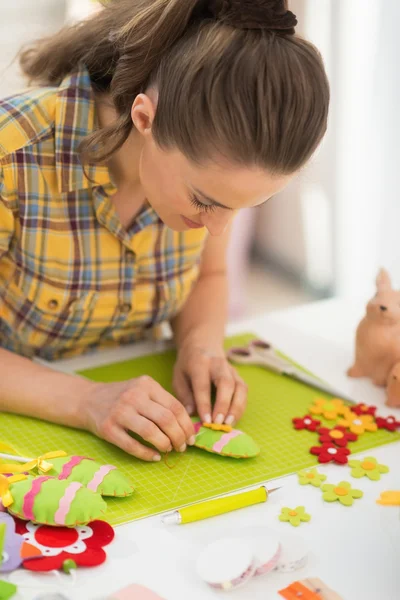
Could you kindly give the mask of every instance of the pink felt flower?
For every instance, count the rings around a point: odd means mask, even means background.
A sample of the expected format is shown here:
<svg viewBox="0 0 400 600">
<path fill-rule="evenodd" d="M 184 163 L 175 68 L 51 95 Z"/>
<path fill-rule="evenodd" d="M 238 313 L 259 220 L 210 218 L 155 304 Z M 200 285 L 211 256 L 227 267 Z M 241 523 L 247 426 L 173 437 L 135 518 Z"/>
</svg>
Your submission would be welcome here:
<svg viewBox="0 0 400 600">
<path fill-rule="evenodd" d="M 360 416 L 361 415 L 368 415 L 375 416 L 376 410 L 377 412 L 377 407 L 372 405 L 368 405 L 361 403 L 351 407 L 351 411 Z"/>
<path fill-rule="evenodd" d="M 348 460 L 348 457 L 351 453 L 349 449 L 345 447 L 338 447 L 331 443 L 326 443 L 321 446 L 317 446 L 310 448 L 310 453 L 318 456 L 318 462 L 323 463 L 334 462 L 338 464 L 347 464 Z"/>
<path fill-rule="evenodd" d="M 400 428 L 400 422 L 399 420 L 398 422 L 394 416 L 390 416 L 386 418 L 380 417 L 376 417 L 375 421 L 379 429 L 385 429 L 391 432 L 393 432 Z"/>
<path fill-rule="evenodd" d="M 295 429 L 300 430 L 307 430 L 313 432 L 315 432 L 317 428 L 321 423 L 321 421 L 314 419 L 311 415 L 306 415 L 301 418 L 293 418 L 292 421 Z"/>
<path fill-rule="evenodd" d="M 336 445 L 336 446 L 345 447 L 347 446 L 348 442 L 353 442 L 357 441 L 358 437 L 356 434 L 347 431 L 345 427 L 340 426 L 336 426 L 331 429 L 327 428 L 320 428 L 316 431 L 320 434 L 319 440 L 322 444 L 327 443 L 332 443 Z"/>
<path fill-rule="evenodd" d="M 92 522 L 85 526 L 79 526 L 74 528 L 60 527 L 54 527 L 43 525 L 36 525 L 31 522 L 26 522 L 16 519 L 16 531 L 22 535 L 30 552 L 29 556 L 24 560 L 24 567 L 29 570 L 36 571 L 48 571 L 62 569 L 66 561 L 73 561 L 78 567 L 91 567 L 101 565 L 106 559 L 106 554 L 103 547 L 111 543 L 114 537 L 114 530 L 108 523 L 98 520 Z M 32 558 L 34 548 L 36 556 Z"/>
</svg>

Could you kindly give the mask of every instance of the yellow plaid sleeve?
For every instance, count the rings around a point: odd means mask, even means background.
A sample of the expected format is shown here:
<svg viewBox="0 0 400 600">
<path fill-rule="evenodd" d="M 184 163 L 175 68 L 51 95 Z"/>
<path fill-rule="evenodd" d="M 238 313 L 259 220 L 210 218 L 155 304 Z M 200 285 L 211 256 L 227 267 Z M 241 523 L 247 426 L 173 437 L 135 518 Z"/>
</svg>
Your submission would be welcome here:
<svg viewBox="0 0 400 600">
<path fill-rule="evenodd" d="M 4 188 L 4 183 L 3 170 L 0 165 L 0 259 L 7 252 L 9 248 L 9 244 L 14 232 L 14 217 L 13 213 L 9 207 L 8 207 L 4 198 L 5 191 Z"/>
</svg>

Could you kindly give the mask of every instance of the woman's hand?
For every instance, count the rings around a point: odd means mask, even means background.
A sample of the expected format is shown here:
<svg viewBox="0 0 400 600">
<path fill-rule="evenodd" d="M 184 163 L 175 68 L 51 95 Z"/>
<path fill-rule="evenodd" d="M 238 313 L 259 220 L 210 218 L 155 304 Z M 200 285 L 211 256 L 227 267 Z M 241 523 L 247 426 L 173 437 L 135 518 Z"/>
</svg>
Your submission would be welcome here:
<svg viewBox="0 0 400 600">
<path fill-rule="evenodd" d="M 85 428 L 98 436 L 119 447 L 128 453 L 146 461 L 158 461 L 162 458 L 159 453 L 129 436 L 129 431 L 136 434 L 162 452 L 167 452 L 173 449 L 180 452 L 185 452 L 187 445 L 193 445 L 195 440 L 193 425 L 186 411 L 180 402 L 162 388 L 155 380 L 147 376 L 142 377 L 119 383 L 96 384 L 83 405 Z"/>
<path fill-rule="evenodd" d="M 180 348 L 174 372 L 173 386 L 177 397 L 185 407 L 188 413 L 192 414 L 196 411 L 203 422 L 225 423 L 231 425 L 237 422 L 244 413 L 247 401 L 247 386 L 240 376 L 227 360 L 223 350 L 214 350 L 195 345 L 185 345 Z M 216 387 L 216 400 L 214 408 L 211 407 L 211 383 Z"/>
</svg>

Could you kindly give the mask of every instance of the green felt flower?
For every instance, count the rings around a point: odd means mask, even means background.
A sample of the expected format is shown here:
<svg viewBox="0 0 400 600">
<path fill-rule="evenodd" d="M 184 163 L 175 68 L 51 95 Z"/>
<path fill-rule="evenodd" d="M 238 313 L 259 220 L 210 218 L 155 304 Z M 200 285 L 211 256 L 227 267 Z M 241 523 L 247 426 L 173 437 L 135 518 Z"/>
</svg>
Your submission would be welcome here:
<svg viewBox="0 0 400 600">
<path fill-rule="evenodd" d="M 283 522 L 289 522 L 293 527 L 298 527 L 302 521 L 307 522 L 311 520 L 311 516 L 305 512 L 305 506 L 299 506 L 293 509 L 286 507 L 282 508 L 281 513 L 279 516 L 279 520 Z"/>
<path fill-rule="evenodd" d="M 301 485 L 305 485 L 310 484 L 315 487 L 320 487 L 327 477 L 323 474 L 319 473 L 316 468 L 309 470 L 303 470 L 298 473 L 298 480 Z"/>
<path fill-rule="evenodd" d="M 336 485 L 328 484 L 324 484 L 321 488 L 323 492 L 323 501 L 330 502 L 339 501 L 342 505 L 347 506 L 352 506 L 355 499 L 360 499 L 363 495 L 362 490 L 352 489 L 351 484 L 345 481 L 343 481 Z"/>
<path fill-rule="evenodd" d="M 381 474 L 388 473 L 389 469 L 387 466 L 379 464 L 375 458 L 371 457 L 367 457 L 361 461 L 353 460 L 348 463 L 351 468 L 352 466 L 351 476 L 355 478 L 360 478 L 364 476 L 368 477 L 371 481 L 377 481 L 381 479 Z"/>
</svg>

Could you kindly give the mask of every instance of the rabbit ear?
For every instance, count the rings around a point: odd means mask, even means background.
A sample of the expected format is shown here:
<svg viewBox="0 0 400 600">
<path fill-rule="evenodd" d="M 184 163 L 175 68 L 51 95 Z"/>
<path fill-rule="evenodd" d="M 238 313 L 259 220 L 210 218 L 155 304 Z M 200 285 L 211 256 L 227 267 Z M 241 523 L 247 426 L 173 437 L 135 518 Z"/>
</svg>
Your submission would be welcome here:
<svg viewBox="0 0 400 600">
<path fill-rule="evenodd" d="M 377 290 L 380 291 L 387 291 L 392 289 L 392 286 L 390 277 L 388 273 L 385 269 L 381 269 L 378 274 L 376 281 Z"/>
</svg>

